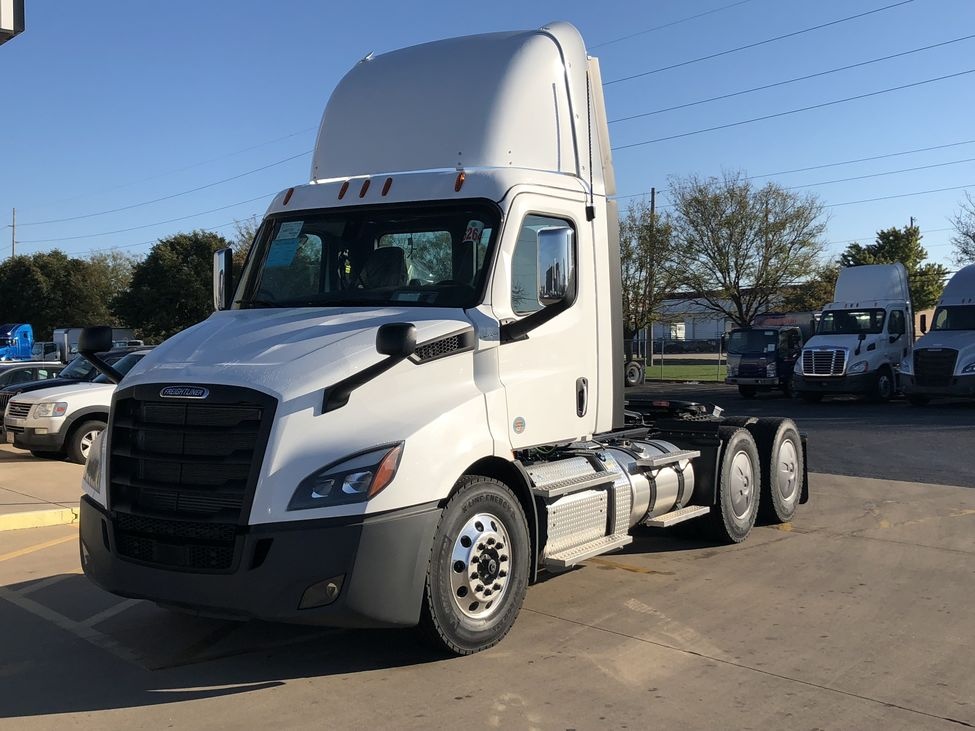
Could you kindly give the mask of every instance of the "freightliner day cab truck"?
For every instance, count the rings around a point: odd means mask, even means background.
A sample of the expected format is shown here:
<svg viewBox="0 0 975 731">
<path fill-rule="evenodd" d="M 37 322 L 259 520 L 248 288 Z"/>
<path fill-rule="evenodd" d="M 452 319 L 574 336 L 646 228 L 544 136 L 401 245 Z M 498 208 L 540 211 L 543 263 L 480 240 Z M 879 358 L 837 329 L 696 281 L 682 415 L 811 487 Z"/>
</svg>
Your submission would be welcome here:
<svg viewBox="0 0 975 731">
<path fill-rule="evenodd" d="M 83 570 L 95 583 L 114 593 L 210 615 L 338 626 L 421 626 L 448 651 L 463 655 L 495 645 L 514 623 L 529 584 L 544 570 L 558 571 L 632 542 L 631 528 L 699 518 L 728 542 L 746 538 L 760 509 L 773 520 L 788 521 L 807 494 L 803 442 L 791 419 L 725 420 L 697 406 L 648 401 L 640 413 L 624 410 L 620 268 L 613 170 L 598 66 L 573 26 L 559 22 L 536 31 L 499 33 L 438 41 L 361 60 L 339 83 L 324 110 L 309 184 L 286 189 L 272 201 L 236 286 L 231 283 L 229 252 L 217 252 L 214 276 L 217 313 L 162 344 L 129 372 L 114 396 L 109 425 L 87 464 L 80 527 Z M 86 330 L 81 350 L 94 356 L 110 336 L 107 328 Z"/>
<path fill-rule="evenodd" d="M 931 329 L 914 344 L 913 353 L 904 358 L 901 364 L 901 386 L 913 405 L 924 405 L 934 397 L 975 397 L 975 265 L 968 265 L 957 272 L 947 284 L 943 293 L 937 302 Z"/>
<path fill-rule="evenodd" d="M 805 345 L 794 370 L 793 390 L 806 401 L 819 401 L 827 394 L 862 394 L 875 401 L 889 401 L 897 389 L 897 376 L 902 360 L 910 355 L 913 342 L 913 318 L 907 274 L 901 263 L 856 266 L 841 269 L 834 290 L 834 301 L 823 308 L 815 335 Z"/>
</svg>

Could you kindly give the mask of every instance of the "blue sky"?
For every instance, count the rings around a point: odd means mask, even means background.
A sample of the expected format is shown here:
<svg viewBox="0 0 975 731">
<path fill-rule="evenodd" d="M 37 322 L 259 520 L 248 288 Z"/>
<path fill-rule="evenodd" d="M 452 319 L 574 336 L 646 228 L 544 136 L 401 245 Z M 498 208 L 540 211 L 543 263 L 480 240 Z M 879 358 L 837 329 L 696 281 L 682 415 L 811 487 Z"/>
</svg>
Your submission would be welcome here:
<svg viewBox="0 0 975 731">
<path fill-rule="evenodd" d="M 308 180 L 311 150 L 323 107 L 335 83 L 360 57 L 447 36 L 539 26 L 557 18 L 575 23 L 600 62 L 605 83 L 893 5 L 901 0 L 730 0 L 559 2 L 442 3 L 215 0 L 208 2 L 63 2 L 26 0 L 26 32 L 0 47 L 3 93 L 0 110 L 0 260 L 10 254 L 10 209 L 17 207 L 18 254 L 58 248 L 75 255 L 115 247 L 143 255 L 155 240 L 179 231 L 208 227 L 230 236 L 234 220 L 262 214 L 275 191 Z M 967 188 L 975 192 L 975 72 L 862 99 L 718 130 L 616 150 L 618 194 L 628 196 L 657 187 L 664 208 L 669 176 L 740 170 L 751 176 L 781 173 L 769 179 L 818 194 L 829 207 L 828 250 L 838 254 L 850 239 L 869 243 L 877 229 L 919 221 L 931 259 L 949 263 L 950 219 Z M 885 10 L 792 37 L 605 86 L 609 120 L 724 95 L 975 35 L 975 3 L 970 0 L 913 0 Z M 747 94 L 611 124 L 613 146 L 630 145 L 975 70 L 975 37 L 920 52 Z M 799 172 L 786 171 L 943 145 L 939 149 Z M 857 201 L 945 188 L 957 189 L 870 202 Z M 848 182 L 830 181 L 891 172 Z"/>
</svg>

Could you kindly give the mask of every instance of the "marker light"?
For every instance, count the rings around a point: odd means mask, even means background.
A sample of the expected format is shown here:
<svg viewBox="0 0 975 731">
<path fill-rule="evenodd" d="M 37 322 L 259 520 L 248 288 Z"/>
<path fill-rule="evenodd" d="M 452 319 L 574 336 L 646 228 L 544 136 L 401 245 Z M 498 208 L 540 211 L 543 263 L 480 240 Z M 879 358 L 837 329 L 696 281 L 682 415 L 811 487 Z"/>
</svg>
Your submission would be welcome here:
<svg viewBox="0 0 975 731">
<path fill-rule="evenodd" d="M 455 192 L 459 192 L 464 184 L 466 176 L 464 170 L 458 173 L 456 180 L 454 188 Z"/>
<path fill-rule="evenodd" d="M 344 196 L 348 190 L 350 182 L 347 179 L 342 185 L 339 192 L 338 197 L 339 200 L 343 199 Z"/>
<path fill-rule="evenodd" d="M 370 185 L 370 179 L 366 178 L 363 182 L 362 186 L 359 193 L 359 197 L 362 198 L 366 195 Z"/>
</svg>

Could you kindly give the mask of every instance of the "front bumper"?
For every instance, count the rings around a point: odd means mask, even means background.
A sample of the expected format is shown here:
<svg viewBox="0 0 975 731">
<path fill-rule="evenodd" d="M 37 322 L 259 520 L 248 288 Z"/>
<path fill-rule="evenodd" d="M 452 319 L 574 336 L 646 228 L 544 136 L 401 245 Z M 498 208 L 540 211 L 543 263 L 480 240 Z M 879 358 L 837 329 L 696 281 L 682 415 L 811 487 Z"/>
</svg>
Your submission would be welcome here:
<svg viewBox="0 0 975 731">
<path fill-rule="evenodd" d="M 20 449 L 38 451 L 60 451 L 63 446 L 63 435 L 59 432 L 50 433 L 45 427 L 43 433 L 38 433 L 38 428 L 20 426 L 16 424 L 5 423 L 5 438 L 8 442 L 12 442 L 15 447 Z"/>
<path fill-rule="evenodd" d="M 748 385 L 776 387 L 782 384 L 778 377 L 751 378 L 745 377 L 727 377 L 725 383 L 732 385 Z"/>
<path fill-rule="evenodd" d="M 793 383 L 793 390 L 800 393 L 804 392 L 846 394 L 856 394 L 869 393 L 874 387 L 876 379 L 876 373 L 872 373 L 838 376 L 807 377 L 795 372 Z"/>
<path fill-rule="evenodd" d="M 950 384 L 943 386 L 926 386 L 916 384 L 914 375 L 901 373 L 900 381 L 905 394 L 914 395 L 956 397 L 975 397 L 975 374 L 952 376 Z"/>
<path fill-rule="evenodd" d="M 85 574 L 98 586 L 117 595 L 148 600 L 209 615 L 341 627 L 383 627 L 414 626 L 419 620 L 429 554 L 442 509 L 434 503 L 371 516 L 249 526 L 240 529 L 236 567 L 231 573 L 206 573 L 164 568 L 133 561 L 118 554 L 111 515 L 86 496 L 81 501 L 80 520 L 81 559 Z M 326 606 L 298 609 L 308 587 L 330 579 L 342 580 L 337 598 Z"/>
</svg>

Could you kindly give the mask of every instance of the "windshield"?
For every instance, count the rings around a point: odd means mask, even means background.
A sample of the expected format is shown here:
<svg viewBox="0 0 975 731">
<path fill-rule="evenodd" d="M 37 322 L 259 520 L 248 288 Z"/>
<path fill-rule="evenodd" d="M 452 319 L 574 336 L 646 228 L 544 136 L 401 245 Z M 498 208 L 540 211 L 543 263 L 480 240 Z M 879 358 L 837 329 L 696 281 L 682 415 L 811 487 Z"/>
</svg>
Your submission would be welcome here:
<svg viewBox="0 0 975 731">
<path fill-rule="evenodd" d="M 954 306 L 943 306 L 936 308 L 932 330 L 936 331 L 965 330 L 975 330 L 975 305 L 958 305 Z"/>
<path fill-rule="evenodd" d="M 777 330 L 738 330 L 732 332 L 729 337 L 727 349 L 729 354 L 773 353 L 776 349 L 778 341 Z"/>
<path fill-rule="evenodd" d="M 94 377 L 95 370 L 93 365 L 87 359 L 82 356 L 77 356 L 61 372 L 60 377 L 64 379 L 77 380 L 88 380 L 89 376 Z"/>
<path fill-rule="evenodd" d="M 415 306 L 472 307 L 480 301 L 499 218 L 497 210 L 486 204 L 468 204 L 452 206 L 367 208 L 304 214 L 267 220 L 244 269 L 235 307 L 345 306 Z"/>
<path fill-rule="evenodd" d="M 827 311 L 822 314 L 816 334 L 880 334 L 883 330 L 886 311 L 878 308 L 876 309 L 848 310 L 839 310 Z"/>
<path fill-rule="evenodd" d="M 113 367 L 123 376 L 129 372 L 135 364 L 139 362 L 144 357 L 145 353 L 129 353 L 120 358 L 114 363 Z M 93 382 L 102 384 L 111 382 L 105 375 L 101 374 L 95 378 Z"/>
<path fill-rule="evenodd" d="M 0 337 L 0 347 L 12 346 L 15 342 L 13 338 L 7 337 Z"/>
</svg>

